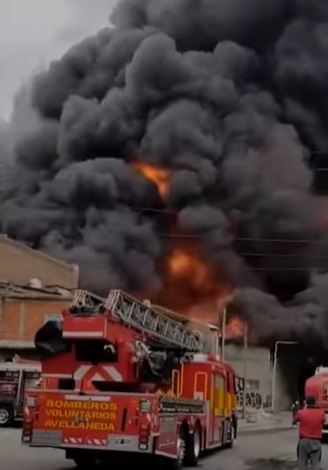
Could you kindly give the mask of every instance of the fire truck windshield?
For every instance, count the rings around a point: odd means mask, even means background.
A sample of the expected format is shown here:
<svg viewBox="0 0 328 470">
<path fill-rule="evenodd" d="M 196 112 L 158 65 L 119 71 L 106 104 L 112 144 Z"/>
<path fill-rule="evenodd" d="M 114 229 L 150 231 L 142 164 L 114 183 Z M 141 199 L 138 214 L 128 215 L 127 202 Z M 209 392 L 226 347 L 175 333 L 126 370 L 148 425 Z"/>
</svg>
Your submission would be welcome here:
<svg viewBox="0 0 328 470">
<path fill-rule="evenodd" d="M 82 362 L 101 363 L 99 362 L 108 363 L 117 362 L 117 352 L 115 346 L 98 340 L 83 340 L 79 341 L 76 341 L 75 346 L 76 361 Z"/>
<path fill-rule="evenodd" d="M 69 310 L 72 315 L 77 316 L 84 316 L 101 315 L 104 313 L 105 309 L 106 308 L 102 305 L 98 305 L 100 306 L 85 306 L 81 307 L 71 306 Z"/>
</svg>

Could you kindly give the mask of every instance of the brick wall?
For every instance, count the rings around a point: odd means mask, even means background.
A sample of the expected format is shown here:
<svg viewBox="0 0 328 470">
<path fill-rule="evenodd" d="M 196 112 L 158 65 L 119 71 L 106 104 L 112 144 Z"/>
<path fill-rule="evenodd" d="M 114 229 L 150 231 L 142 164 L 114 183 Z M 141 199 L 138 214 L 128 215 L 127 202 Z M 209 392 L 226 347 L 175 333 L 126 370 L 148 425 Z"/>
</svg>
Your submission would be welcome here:
<svg viewBox="0 0 328 470">
<path fill-rule="evenodd" d="M 2 303 L 0 309 L 0 340 L 11 341 L 22 341 L 33 342 L 36 331 L 45 323 L 46 315 L 53 314 L 60 314 L 64 308 L 70 304 L 70 300 L 53 300 L 21 299 L 7 299 L 2 299 Z"/>
<path fill-rule="evenodd" d="M 0 234 L 0 280 L 21 284 L 27 284 L 33 278 L 39 279 L 43 285 L 58 285 L 70 289 L 75 289 L 78 285 L 78 267 L 67 264 L 36 250 L 33 250 L 20 243 L 18 243 Z"/>
</svg>

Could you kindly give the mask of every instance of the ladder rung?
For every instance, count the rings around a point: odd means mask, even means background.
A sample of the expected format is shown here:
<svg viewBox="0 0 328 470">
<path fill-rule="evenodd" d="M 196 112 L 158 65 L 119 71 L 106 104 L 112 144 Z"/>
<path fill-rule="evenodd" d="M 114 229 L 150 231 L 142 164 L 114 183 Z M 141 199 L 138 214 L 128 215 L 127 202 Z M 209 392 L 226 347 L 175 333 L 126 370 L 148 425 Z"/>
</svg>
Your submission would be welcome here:
<svg viewBox="0 0 328 470">
<path fill-rule="evenodd" d="M 200 351 L 202 348 L 202 342 L 201 335 L 186 328 L 179 322 L 164 315 L 152 309 L 148 306 L 136 300 L 120 291 L 111 291 L 106 302 L 106 306 L 110 304 L 112 313 L 120 318 L 122 322 L 134 327 L 138 328 L 147 333 L 151 333 L 156 337 L 162 340 L 166 340 L 170 344 L 194 351 Z"/>
</svg>

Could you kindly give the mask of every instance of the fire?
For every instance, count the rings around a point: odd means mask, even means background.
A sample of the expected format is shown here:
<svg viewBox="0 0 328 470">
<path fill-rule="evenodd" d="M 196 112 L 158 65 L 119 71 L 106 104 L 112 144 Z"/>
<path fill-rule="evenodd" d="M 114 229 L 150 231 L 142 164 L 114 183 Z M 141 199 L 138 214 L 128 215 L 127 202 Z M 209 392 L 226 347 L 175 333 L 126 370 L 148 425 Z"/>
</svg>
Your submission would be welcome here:
<svg viewBox="0 0 328 470">
<path fill-rule="evenodd" d="M 220 311 L 228 304 L 231 298 L 232 286 L 226 281 L 222 270 L 205 257 L 204 249 L 198 241 L 187 239 L 181 243 L 174 241 L 172 247 L 161 262 L 163 284 L 161 290 L 156 295 L 156 303 L 164 306 L 169 309 L 174 310 L 198 321 L 218 324 Z M 170 182 L 170 171 L 141 161 L 133 162 L 133 167 L 146 178 L 154 183 L 163 199 L 168 195 Z M 178 229 L 178 227 L 171 227 L 171 231 Z"/>
<path fill-rule="evenodd" d="M 169 175 L 170 177 L 169 171 L 162 168 L 157 167 L 142 162 L 138 162 L 133 165 L 137 170 L 156 185 L 158 190 L 160 194 L 163 198 L 167 195 L 169 187 Z"/>
<path fill-rule="evenodd" d="M 171 274 L 176 278 L 185 279 L 189 278 L 191 283 L 196 286 L 200 286 L 205 283 L 208 276 L 208 268 L 202 261 L 192 254 L 191 254 L 180 249 L 175 249 L 172 253 L 168 260 L 169 269 Z"/>
<path fill-rule="evenodd" d="M 158 297 L 157 301 L 171 309 L 198 320 L 203 321 L 217 322 L 219 313 L 226 302 L 224 300 L 231 291 L 231 287 L 222 279 L 216 266 L 205 260 L 200 255 L 199 248 L 196 242 L 184 242 L 183 246 L 177 244 L 169 253 L 164 261 L 164 282 L 162 290 Z"/>
<path fill-rule="evenodd" d="M 181 245 L 175 245 L 164 261 L 164 286 L 156 299 L 157 303 L 188 317 L 191 323 L 200 329 L 200 324 L 206 325 L 213 324 L 217 326 L 219 335 L 222 335 L 223 311 L 231 304 L 234 289 L 226 280 L 219 268 L 201 255 L 197 242 L 188 241 Z M 229 341 L 239 341 L 245 336 L 246 325 L 241 316 L 228 310 L 225 331 L 225 338 Z"/>
<path fill-rule="evenodd" d="M 230 304 L 233 294 L 233 289 L 231 285 L 226 282 L 221 278 L 219 270 L 198 256 L 197 247 L 189 243 L 188 246 L 174 248 L 166 260 L 167 266 L 167 281 L 162 299 L 167 304 L 174 310 L 178 311 L 189 317 L 191 321 L 214 324 L 221 328 L 222 324 L 222 314 L 224 309 Z M 241 317 L 235 313 L 228 313 L 225 331 L 225 336 L 227 340 L 239 340 L 244 337 L 245 331 L 245 323 Z"/>
</svg>

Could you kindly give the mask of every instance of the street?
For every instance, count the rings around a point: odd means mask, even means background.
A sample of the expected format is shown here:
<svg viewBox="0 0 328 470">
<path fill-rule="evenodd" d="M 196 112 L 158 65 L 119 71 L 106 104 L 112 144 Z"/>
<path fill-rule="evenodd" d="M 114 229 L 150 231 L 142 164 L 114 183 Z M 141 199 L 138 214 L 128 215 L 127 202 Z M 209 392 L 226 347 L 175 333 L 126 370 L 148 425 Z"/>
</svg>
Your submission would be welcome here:
<svg viewBox="0 0 328 470">
<path fill-rule="evenodd" d="M 246 434 L 239 437 L 234 449 L 216 452 L 201 460 L 199 467 L 205 470 L 289 470 L 295 468 L 296 429 L 276 432 L 264 432 L 257 434 Z M 0 429 L 0 444 L 1 468 L 8 470 L 62 470 L 75 468 L 71 462 L 65 460 L 63 452 L 49 449 L 31 449 L 20 444 L 20 431 L 16 429 Z M 328 469 L 328 446 L 323 446 L 323 470 Z"/>
</svg>

